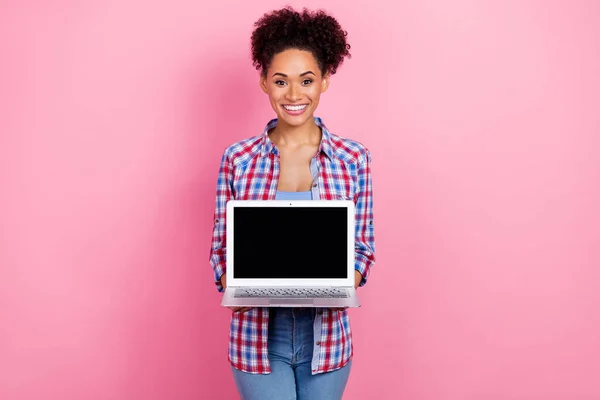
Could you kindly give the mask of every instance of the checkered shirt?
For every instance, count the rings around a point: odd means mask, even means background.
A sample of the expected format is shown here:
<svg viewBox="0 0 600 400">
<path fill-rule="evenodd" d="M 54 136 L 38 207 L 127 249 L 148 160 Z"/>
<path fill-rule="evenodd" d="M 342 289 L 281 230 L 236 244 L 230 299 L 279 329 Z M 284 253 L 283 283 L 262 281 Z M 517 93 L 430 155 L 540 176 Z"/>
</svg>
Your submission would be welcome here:
<svg viewBox="0 0 600 400">
<path fill-rule="evenodd" d="M 352 199 L 355 204 L 355 268 L 362 274 L 361 287 L 365 284 L 375 260 L 375 253 L 371 172 L 371 155 L 368 149 L 360 143 L 331 133 L 320 118 L 314 117 L 315 122 L 322 129 L 322 137 L 318 151 L 311 161 L 311 171 L 313 175 L 312 199 Z M 224 151 L 218 174 L 213 233 L 209 259 L 214 272 L 214 278 L 218 291 L 223 291 L 220 280 L 226 269 L 226 202 L 231 199 L 252 200 L 275 200 L 280 170 L 278 149 L 269 138 L 268 132 L 276 126 L 277 118 L 267 124 L 263 134 L 234 143 Z M 229 346 L 229 362 L 237 369 L 249 373 L 266 374 L 271 372 L 268 356 L 268 342 L 269 308 L 254 308 L 244 313 L 232 313 Z M 338 369 L 346 365 L 353 355 L 352 337 L 348 312 L 320 308 L 317 312 L 314 324 L 315 341 L 313 351 L 312 373 L 317 374 Z"/>
</svg>

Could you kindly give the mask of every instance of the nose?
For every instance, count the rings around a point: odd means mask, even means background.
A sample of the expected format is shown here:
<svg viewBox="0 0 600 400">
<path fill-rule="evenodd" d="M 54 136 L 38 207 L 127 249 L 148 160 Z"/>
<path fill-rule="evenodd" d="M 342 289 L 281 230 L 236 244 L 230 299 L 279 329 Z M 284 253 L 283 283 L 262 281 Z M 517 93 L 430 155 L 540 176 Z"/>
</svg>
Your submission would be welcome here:
<svg viewBox="0 0 600 400">
<path fill-rule="evenodd" d="M 289 89 L 286 94 L 286 98 L 290 101 L 293 102 L 297 101 L 301 99 L 301 94 L 300 89 L 295 85 L 293 84 L 289 86 Z"/>
</svg>

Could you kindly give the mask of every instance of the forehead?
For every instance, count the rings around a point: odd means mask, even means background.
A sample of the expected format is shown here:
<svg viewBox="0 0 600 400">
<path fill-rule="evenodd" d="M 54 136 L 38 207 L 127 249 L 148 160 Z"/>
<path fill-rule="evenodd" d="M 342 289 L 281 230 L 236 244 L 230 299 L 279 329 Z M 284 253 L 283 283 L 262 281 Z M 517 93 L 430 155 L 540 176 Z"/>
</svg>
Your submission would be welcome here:
<svg viewBox="0 0 600 400">
<path fill-rule="evenodd" d="M 310 70 L 317 74 L 318 64 L 312 53 L 308 51 L 296 49 L 287 49 L 275 55 L 272 60 L 269 71 L 274 72 L 280 72 L 288 74 L 300 74 Z"/>
</svg>

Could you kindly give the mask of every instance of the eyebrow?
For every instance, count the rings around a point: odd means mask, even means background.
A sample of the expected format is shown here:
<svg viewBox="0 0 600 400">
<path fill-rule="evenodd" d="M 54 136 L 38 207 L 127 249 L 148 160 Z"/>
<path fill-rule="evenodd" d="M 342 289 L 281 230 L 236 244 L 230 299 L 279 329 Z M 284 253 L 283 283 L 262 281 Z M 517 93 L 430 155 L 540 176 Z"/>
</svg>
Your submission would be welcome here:
<svg viewBox="0 0 600 400">
<path fill-rule="evenodd" d="M 288 76 L 288 75 L 278 72 L 277 72 L 273 74 L 272 77 L 277 76 L 277 75 L 280 76 L 287 78 Z M 305 72 L 300 74 L 300 77 L 302 77 L 309 74 L 312 74 L 316 76 L 312 71 L 307 71 Z"/>
</svg>

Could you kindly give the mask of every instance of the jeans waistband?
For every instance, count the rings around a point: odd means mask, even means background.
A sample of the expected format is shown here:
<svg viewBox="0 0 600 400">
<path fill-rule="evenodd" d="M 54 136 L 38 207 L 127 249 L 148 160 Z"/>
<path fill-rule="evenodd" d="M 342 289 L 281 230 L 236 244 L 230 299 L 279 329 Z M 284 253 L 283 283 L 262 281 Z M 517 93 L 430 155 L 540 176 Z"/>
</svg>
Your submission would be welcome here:
<svg viewBox="0 0 600 400">
<path fill-rule="evenodd" d="M 309 319 L 314 320 L 316 313 L 316 309 L 312 307 L 297 307 L 293 308 L 287 307 L 271 307 L 270 310 L 270 318 L 275 319 L 293 319 L 297 320 L 302 319 Z"/>
</svg>

